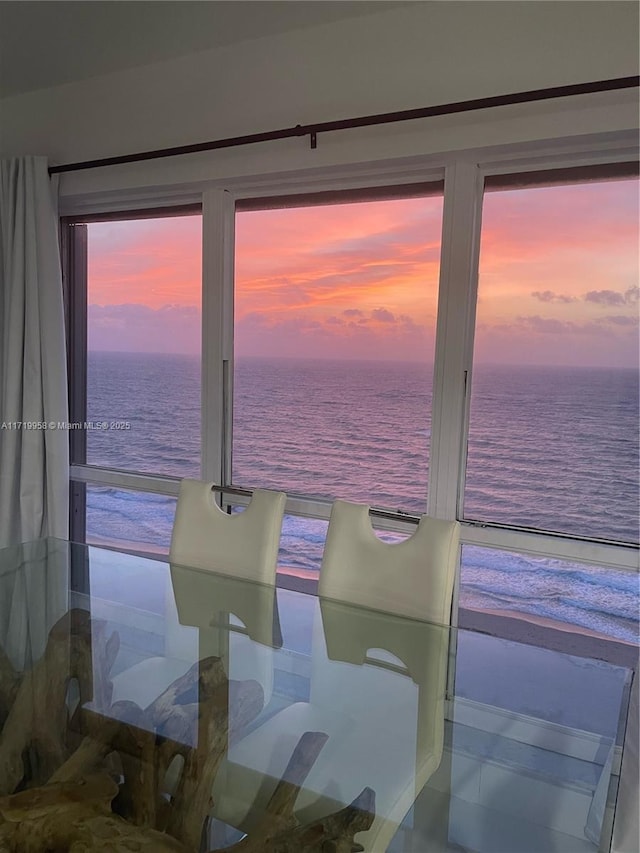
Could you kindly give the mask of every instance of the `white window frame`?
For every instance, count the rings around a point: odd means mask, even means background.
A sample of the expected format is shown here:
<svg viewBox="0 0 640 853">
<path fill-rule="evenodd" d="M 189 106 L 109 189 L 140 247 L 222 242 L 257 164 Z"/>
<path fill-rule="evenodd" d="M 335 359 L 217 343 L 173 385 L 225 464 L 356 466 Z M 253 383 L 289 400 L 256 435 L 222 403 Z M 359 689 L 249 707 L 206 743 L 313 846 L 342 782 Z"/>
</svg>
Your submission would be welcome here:
<svg viewBox="0 0 640 853">
<path fill-rule="evenodd" d="M 620 133 L 587 138 L 515 145 L 381 163 L 282 174 L 256 179 L 222 180 L 184 189 L 101 194 L 61 201 L 61 214 L 78 216 L 195 203 L 202 203 L 203 229 L 202 356 L 201 477 L 226 485 L 230 483 L 230 444 L 233 395 L 233 325 L 235 204 L 240 199 L 376 187 L 445 180 L 444 206 L 433 387 L 432 427 L 427 512 L 439 518 L 454 519 L 460 515 L 460 496 L 463 487 L 477 290 L 477 275 L 484 180 L 486 176 L 626 162 L 638 159 L 636 134 Z M 524 531 L 497 524 L 462 521 L 462 545 L 473 545 L 639 572 L 638 547 L 554 533 Z M 86 465 L 71 465 L 70 478 L 75 481 L 174 496 L 178 496 L 179 478 Z M 328 520 L 331 503 L 292 495 L 287 498 L 286 513 Z M 380 520 L 381 528 L 410 532 L 413 525 L 399 518 Z M 247 503 L 247 496 L 233 495 L 233 504 Z"/>
</svg>

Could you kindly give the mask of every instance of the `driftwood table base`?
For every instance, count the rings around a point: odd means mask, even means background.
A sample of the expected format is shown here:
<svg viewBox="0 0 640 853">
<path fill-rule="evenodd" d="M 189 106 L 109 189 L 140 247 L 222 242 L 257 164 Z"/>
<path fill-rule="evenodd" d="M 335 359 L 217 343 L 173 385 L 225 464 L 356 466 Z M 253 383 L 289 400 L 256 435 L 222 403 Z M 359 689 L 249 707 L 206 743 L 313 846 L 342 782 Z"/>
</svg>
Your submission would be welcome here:
<svg viewBox="0 0 640 853">
<path fill-rule="evenodd" d="M 109 675 L 120 644 L 117 634 L 106 637 L 105 623 L 80 610 L 71 610 L 52 628 L 43 657 L 26 674 L 17 674 L 0 648 L 0 853 L 111 853 L 131 851 L 166 853 L 198 853 L 211 809 L 211 787 L 230 744 L 261 711 L 264 700 L 261 686 L 255 681 L 228 681 L 221 659 L 212 656 L 196 663 L 145 710 L 130 702 L 111 703 L 112 687 Z M 293 814 L 296 799 L 328 736 L 320 731 L 303 734 L 260 819 L 248 837 L 226 849 L 227 853 L 353 853 L 363 849 L 354 839 L 355 834 L 371 828 L 375 815 L 375 792 L 365 788 L 350 806 L 301 827 Z M 70 720 L 67 697 L 70 679 L 76 679 L 81 700 Z M 170 767 L 178 755 L 183 769 L 167 789 Z"/>
<path fill-rule="evenodd" d="M 72 853 L 88 853 L 92 851 L 111 853 L 130 851 L 147 851 L 151 853 L 185 853 L 190 849 L 163 833 L 138 827 L 113 814 L 111 810 L 111 801 L 117 794 L 118 786 L 108 775 L 102 774 L 71 782 L 57 782 L 4 798 L 0 802 L 0 814 L 5 822 L 0 824 L 0 853 L 42 853 L 46 851 L 68 851 Z"/>
</svg>

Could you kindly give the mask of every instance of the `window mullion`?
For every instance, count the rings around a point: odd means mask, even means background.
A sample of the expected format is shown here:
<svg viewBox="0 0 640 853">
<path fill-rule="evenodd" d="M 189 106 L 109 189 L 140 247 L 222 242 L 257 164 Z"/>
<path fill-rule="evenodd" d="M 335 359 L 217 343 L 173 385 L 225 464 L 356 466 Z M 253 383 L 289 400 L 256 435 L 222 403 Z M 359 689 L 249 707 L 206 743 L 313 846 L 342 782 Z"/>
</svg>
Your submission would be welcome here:
<svg viewBox="0 0 640 853">
<path fill-rule="evenodd" d="M 204 479 L 226 484 L 230 471 L 230 453 L 232 381 L 233 296 L 234 210 L 230 194 L 220 188 L 203 193 L 202 364 L 202 402 L 201 431 L 202 475 Z"/>
<path fill-rule="evenodd" d="M 86 224 L 80 224 L 64 221 L 61 228 L 63 267 L 63 277 L 66 315 L 67 341 L 67 370 L 69 394 L 69 422 L 84 424 L 87 419 L 87 307 L 88 237 Z M 71 540 L 84 542 L 86 537 L 86 487 L 79 483 L 72 483 L 70 489 L 69 535 Z M 87 439 L 85 428 L 69 431 L 69 453 L 70 463 L 85 463 Z"/>
<path fill-rule="evenodd" d="M 430 515 L 446 519 L 456 519 L 459 489 L 463 478 L 463 449 L 466 432 L 466 391 L 471 362 L 477 286 L 477 262 L 479 247 L 482 194 L 482 180 L 476 163 L 457 162 L 446 169 L 440 280 L 433 387 L 432 424 L 428 510 Z"/>
</svg>

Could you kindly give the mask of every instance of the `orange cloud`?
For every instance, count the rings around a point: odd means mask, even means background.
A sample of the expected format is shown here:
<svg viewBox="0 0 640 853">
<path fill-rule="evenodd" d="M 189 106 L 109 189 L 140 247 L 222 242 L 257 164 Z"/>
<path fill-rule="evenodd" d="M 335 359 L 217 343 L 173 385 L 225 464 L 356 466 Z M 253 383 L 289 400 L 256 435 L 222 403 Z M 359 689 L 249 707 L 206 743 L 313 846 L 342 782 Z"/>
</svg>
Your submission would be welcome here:
<svg viewBox="0 0 640 853">
<path fill-rule="evenodd" d="M 238 214 L 236 222 L 236 351 L 255 354 L 264 346 L 263 354 L 316 350 L 317 339 L 323 337 L 325 358 L 333 352 L 327 342 L 340 342 L 342 357 L 375 357 L 375 346 L 383 346 L 387 357 L 412 357 L 416 343 L 406 336 L 421 327 L 432 342 L 436 315 L 442 205 L 440 197 L 342 205 L 289 210 L 263 211 Z M 271 345 L 263 332 L 268 327 L 274 330 Z M 256 315 L 261 318 L 259 335 L 255 325 Z"/>
<path fill-rule="evenodd" d="M 613 306 L 630 318 L 637 316 L 635 298 L 638 276 L 638 181 L 627 180 L 490 193 L 486 195 L 483 214 L 476 343 L 476 356 L 503 360 L 518 355 L 524 362 L 568 364 L 637 364 L 637 331 L 635 322 L 612 324 L 606 319 Z M 523 355 L 522 335 L 531 343 L 530 353 Z M 538 338 L 544 333 L 544 346 Z"/>
<path fill-rule="evenodd" d="M 440 258 L 442 198 L 425 198 L 238 213 L 236 220 L 235 348 L 238 354 L 432 360 Z M 481 358 L 557 363 L 637 364 L 638 208 L 637 180 L 487 193 L 483 211 L 476 353 Z M 135 342 L 127 322 L 154 329 L 143 339 L 145 349 L 174 335 L 179 316 L 182 345 L 197 346 L 197 335 L 187 335 L 200 311 L 202 237 L 200 216 L 89 225 L 89 303 L 115 310 L 91 314 L 102 330 L 93 340 L 105 341 L 108 328 Z M 180 307 L 196 308 L 196 316 L 181 314 Z M 152 314 L 133 311 L 134 306 L 147 306 Z"/>
</svg>

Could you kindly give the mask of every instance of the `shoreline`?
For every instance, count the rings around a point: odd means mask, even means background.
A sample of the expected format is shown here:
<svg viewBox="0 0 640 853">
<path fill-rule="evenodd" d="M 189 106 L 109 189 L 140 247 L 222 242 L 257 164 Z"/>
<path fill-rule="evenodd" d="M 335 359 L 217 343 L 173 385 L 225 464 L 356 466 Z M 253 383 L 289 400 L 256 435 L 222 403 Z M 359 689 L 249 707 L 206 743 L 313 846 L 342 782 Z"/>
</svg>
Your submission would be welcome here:
<svg viewBox="0 0 640 853">
<path fill-rule="evenodd" d="M 640 650 L 640 646 L 632 641 L 615 638 L 603 633 L 574 624 L 561 622 L 548 617 L 544 617 L 520 611 L 512 611 L 496 609 L 481 609 L 460 607 L 461 612 L 477 614 L 485 614 L 490 617 L 511 618 L 526 622 L 532 625 L 566 632 L 604 641 L 621 643 Z"/>
<path fill-rule="evenodd" d="M 640 662 L 640 636 L 638 643 L 620 639 L 580 626 L 522 612 L 494 609 L 476 609 L 459 606 L 457 628 L 492 636 L 502 639 L 548 649 L 571 655 L 605 661 L 638 670 Z M 299 592 L 317 595 L 317 574 L 300 569 L 278 566 L 279 586 Z"/>
<path fill-rule="evenodd" d="M 516 642 L 560 652 L 564 654 L 604 661 L 617 665 L 627 667 L 637 671 L 640 663 L 640 647 L 636 644 L 571 624 L 520 612 L 492 610 L 474 610 L 460 607 L 458 627 L 463 630 L 469 630 Z"/>
</svg>

